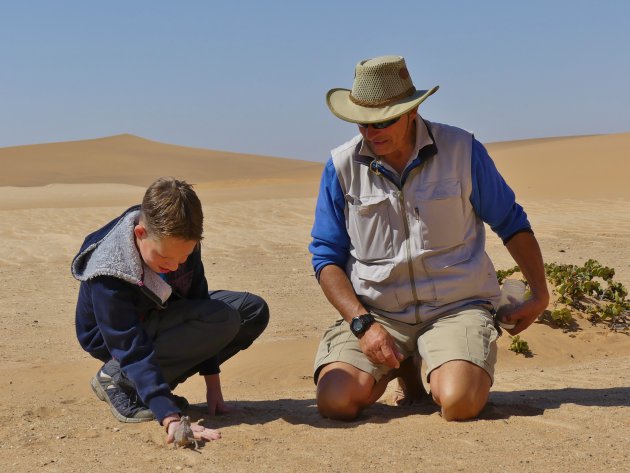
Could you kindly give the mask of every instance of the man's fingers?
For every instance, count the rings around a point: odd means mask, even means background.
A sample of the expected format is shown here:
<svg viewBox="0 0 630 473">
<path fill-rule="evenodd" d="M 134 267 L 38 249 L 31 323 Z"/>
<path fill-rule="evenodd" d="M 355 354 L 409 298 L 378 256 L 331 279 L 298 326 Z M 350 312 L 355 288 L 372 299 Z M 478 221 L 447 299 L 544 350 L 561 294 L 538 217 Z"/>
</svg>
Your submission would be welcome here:
<svg viewBox="0 0 630 473">
<path fill-rule="evenodd" d="M 400 364 L 398 359 L 396 355 L 392 349 L 389 345 L 383 345 L 381 348 L 382 355 L 384 359 L 382 363 L 392 368 L 398 368 Z"/>
<path fill-rule="evenodd" d="M 402 362 L 405 358 L 405 357 L 397 348 L 395 352 L 397 358 L 399 362 Z"/>
</svg>

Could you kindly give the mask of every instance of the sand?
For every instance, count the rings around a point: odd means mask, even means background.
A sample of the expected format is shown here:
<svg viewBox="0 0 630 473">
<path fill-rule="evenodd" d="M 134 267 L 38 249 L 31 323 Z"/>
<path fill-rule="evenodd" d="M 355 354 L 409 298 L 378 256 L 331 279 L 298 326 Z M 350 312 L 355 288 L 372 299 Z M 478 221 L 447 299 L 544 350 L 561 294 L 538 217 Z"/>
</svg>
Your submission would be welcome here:
<svg viewBox="0 0 630 473">
<path fill-rule="evenodd" d="M 312 362 L 320 334 L 336 317 L 313 277 L 307 246 L 322 164 L 204 150 L 162 144 L 127 135 L 99 139 L 0 149 L 0 287 L 2 315 L 0 326 L 0 472 L 181 471 L 357 472 L 361 471 L 498 472 L 630 471 L 630 337 L 578 319 L 579 330 L 567 333 L 538 322 L 522 334 L 533 352 L 529 358 L 509 351 L 507 335 L 499 339 L 499 361 L 489 403 L 477 421 L 447 424 L 431 402 L 397 408 L 388 401 L 389 392 L 355 422 L 345 423 L 322 419 L 315 408 Z M 74 312 L 78 283 L 70 276 L 69 265 L 84 236 L 140 199 L 146 185 L 159 175 L 173 175 L 195 182 L 206 212 L 204 262 L 210 287 L 256 292 L 269 302 L 272 319 L 265 334 L 249 349 L 224 365 L 222 372 L 223 395 L 240 411 L 213 419 L 203 413 L 204 386 L 197 376 L 176 389 L 195 404 L 190 415 L 223 432 L 221 440 L 204 444 L 197 452 L 165 446 L 163 430 L 154 422 L 135 425 L 118 423 L 90 389 L 89 379 L 101 365 L 81 350 L 74 334 Z M 547 262 L 581 264 L 591 257 L 617 270 L 616 279 L 630 288 L 630 190 L 627 162 L 630 134 L 502 142 L 488 145 L 496 163 L 528 212 Z M 488 252 L 499 269 L 515 265 L 494 234 L 488 237 Z"/>
</svg>

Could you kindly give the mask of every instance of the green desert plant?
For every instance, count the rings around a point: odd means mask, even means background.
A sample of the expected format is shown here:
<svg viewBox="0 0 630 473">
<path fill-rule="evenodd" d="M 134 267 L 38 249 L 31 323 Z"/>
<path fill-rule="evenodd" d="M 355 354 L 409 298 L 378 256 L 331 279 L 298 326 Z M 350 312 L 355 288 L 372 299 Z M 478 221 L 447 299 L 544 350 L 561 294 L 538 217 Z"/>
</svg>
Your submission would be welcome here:
<svg viewBox="0 0 630 473">
<path fill-rule="evenodd" d="M 566 307 L 558 309 L 553 310 L 550 315 L 553 322 L 557 325 L 563 327 L 569 326 L 574 320 L 572 315 L 571 310 Z"/>
<path fill-rule="evenodd" d="M 510 337 L 511 341 L 509 348 L 509 350 L 513 351 L 518 354 L 525 354 L 530 353 L 530 350 L 528 344 L 525 340 L 521 339 L 519 335 L 515 335 Z"/>
<path fill-rule="evenodd" d="M 498 270 L 496 271 L 498 283 L 501 285 L 506 278 L 507 278 L 516 272 L 520 271 L 520 268 L 517 266 L 515 266 L 511 268 L 506 270 Z"/>
<path fill-rule="evenodd" d="M 614 281 L 615 269 L 602 265 L 594 259 L 589 259 L 581 266 L 567 264 L 545 263 L 545 270 L 546 276 L 558 298 L 550 314 L 551 321 L 558 326 L 567 327 L 573 323 L 574 310 L 588 314 L 588 318 L 593 324 L 602 323 L 616 331 L 630 331 L 630 302 L 627 298 L 628 290 L 619 282 Z M 518 266 L 507 270 L 496 272 L 500 284 L 508 276 L 519 270 Z"/>
</svg>

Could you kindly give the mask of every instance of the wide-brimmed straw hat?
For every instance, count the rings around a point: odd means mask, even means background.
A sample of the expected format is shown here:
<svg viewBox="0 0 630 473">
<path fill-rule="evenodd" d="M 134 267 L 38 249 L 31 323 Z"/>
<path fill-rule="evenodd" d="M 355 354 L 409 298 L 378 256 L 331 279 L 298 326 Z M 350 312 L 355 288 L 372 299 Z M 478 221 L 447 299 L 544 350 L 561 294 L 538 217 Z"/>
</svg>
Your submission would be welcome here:
<svg viewBox="0 0 630 473">
<path fill-rule="evenodd" d="M 439 86 L 434 87 L 428 90 L 416 90 L 407 69 L 404 58 L 400 56 L 383 56 L 359 62 L 356 67 L 353 85 L 351 90 L 339 88 L 332 89 L 327 93 L 326 100 L 332 113 L 343 120 L 354 123 L 376 123 L 396 118 L 411 110 L 437 91 Z"/>
</svg>

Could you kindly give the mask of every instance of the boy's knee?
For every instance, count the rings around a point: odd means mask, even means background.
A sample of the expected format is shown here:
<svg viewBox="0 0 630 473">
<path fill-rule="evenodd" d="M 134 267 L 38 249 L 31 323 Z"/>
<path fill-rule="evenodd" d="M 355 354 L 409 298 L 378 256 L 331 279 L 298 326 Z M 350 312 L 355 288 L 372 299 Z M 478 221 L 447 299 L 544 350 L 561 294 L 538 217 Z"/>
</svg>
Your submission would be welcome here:
<svg viewBox="0 0 630 473">
<path fill-rule="evenodd" d="M 269 319 L 269 308 L 267 302 L 261 297 L 257 295 L 249 293 L 248 298 L 248 305 L 252 308 L 250 312 L 253 312 L 253 318 L 264 321 L 266 324 Z"/>
<path fill-rule="evenodd" d="M 213 304 L 208 307 L 207 311 L 202 312 L 197 319 L 201 322 L 208 324 L 208 329 L 211 329 L 215 333 L 222 333 L 227 339 L 231 340 L 240 331 L 241 320 L 239 311 L 227 304 L 224 305 L 217 310 L 217 306 Z M 217 328 L 217 323 L 220 327 L 219 331 Z"/>
<path fill-rule="evenodd" d="M 257 295 L 249 293 L 247 297 L 247 302 L 241 311 L 241 320 L 243 324 L 249 326 L 249 329 L 253 335 L 254 339 L 258 337 L 266 328 L 269 322 L 270 317 L 270 313 L 268 305 L 264 299 Z"/>
</svg>

